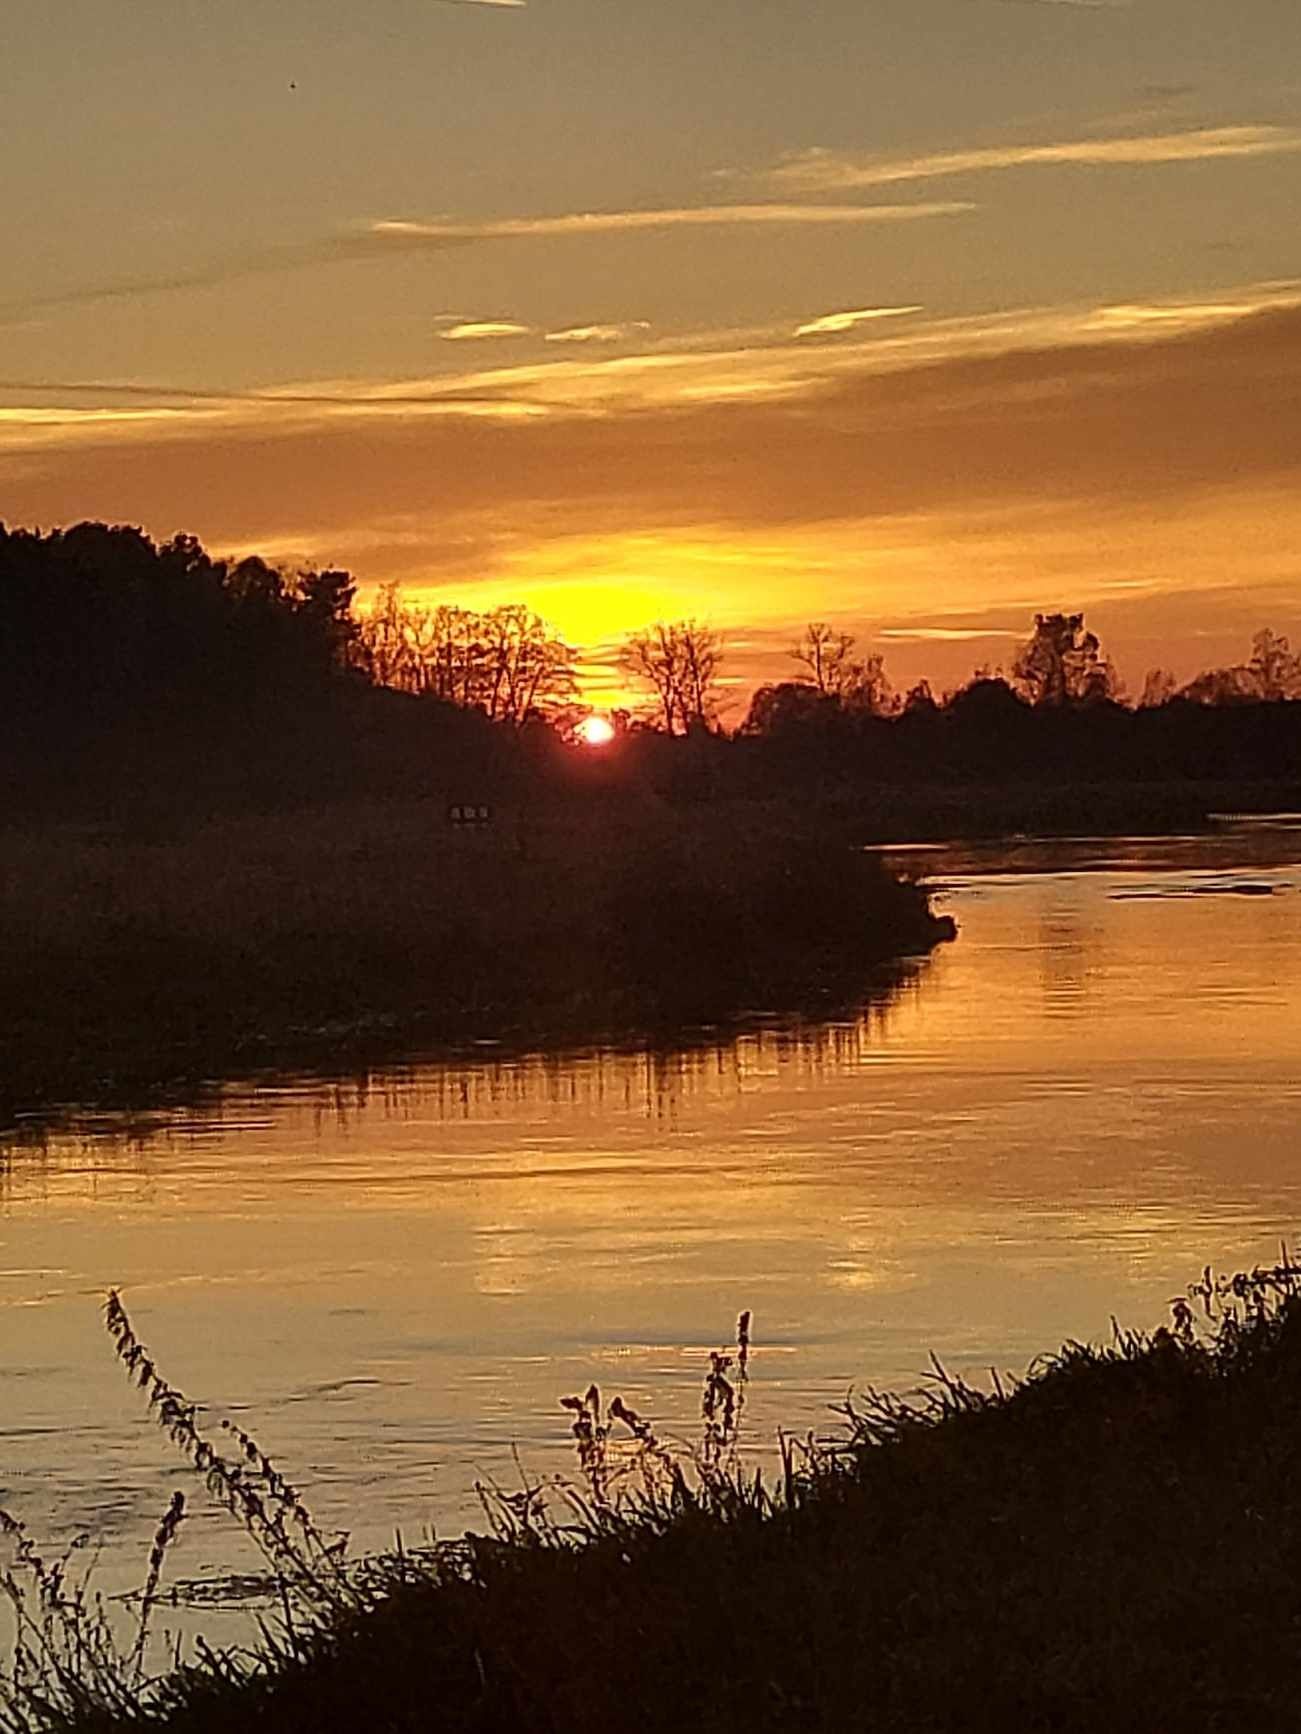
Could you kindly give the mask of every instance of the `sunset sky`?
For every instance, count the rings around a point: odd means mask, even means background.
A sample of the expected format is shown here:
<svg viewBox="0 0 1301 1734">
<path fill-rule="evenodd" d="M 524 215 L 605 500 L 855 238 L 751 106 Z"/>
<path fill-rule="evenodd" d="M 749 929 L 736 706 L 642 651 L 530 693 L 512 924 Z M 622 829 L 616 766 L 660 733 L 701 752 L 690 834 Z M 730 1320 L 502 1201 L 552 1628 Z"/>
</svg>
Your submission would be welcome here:
<svg viewBox="0 0 1301 1734">
<path fill-rule="evenodd" d="M 586 651 L 594 699 L 618 696 L 602 670 L 616 638 L 656 619 L 695 614 L 726 633 L 736 691 L 784 672 L 783 648 L 811 617 L 854 629 L 902 683 L 928 672 L 941 686 L 1006 657 L 1037 607 L 1084 608 L 1133 689 L 1155 662 L 1181 674 L 1243 656 L 1260 625 L 1301 633 L 1301 6 L 1286 0 L 494 0 L 19 0 L 1 13 L 0 520 L 48 527 L 90 516 L 197 533 L 213 551 L 347 565 L 360 577 L 470 606 L 522 600 Z"/>
</svg>

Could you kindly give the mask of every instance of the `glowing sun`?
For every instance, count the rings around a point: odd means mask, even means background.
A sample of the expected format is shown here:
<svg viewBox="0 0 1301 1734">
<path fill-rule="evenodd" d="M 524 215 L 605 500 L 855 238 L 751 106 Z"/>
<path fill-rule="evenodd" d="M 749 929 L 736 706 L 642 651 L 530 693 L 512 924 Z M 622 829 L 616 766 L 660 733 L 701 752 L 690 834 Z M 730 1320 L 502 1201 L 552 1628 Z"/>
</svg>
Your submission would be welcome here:
<svg viewBox="0 0 1301 1734">
<path fill-rule="evenodd" d="M 615 730 L 609 721 L 603 716 L 591 714 L 578 724 L 576 732 L 579 739 L 584 745 L 591 747 L 602 747 L 609 744 L 614 738 Z"/>
</svg>

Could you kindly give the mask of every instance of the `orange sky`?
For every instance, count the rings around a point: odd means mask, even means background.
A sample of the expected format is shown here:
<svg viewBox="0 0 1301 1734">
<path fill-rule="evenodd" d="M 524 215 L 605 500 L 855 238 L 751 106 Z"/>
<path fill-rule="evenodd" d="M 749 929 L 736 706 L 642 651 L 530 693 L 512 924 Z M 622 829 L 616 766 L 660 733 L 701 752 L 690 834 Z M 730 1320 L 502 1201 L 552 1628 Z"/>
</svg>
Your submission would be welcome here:
<svg viewBox="0 0 1301 1734">
<path fill-rule="evenodd" d="M 1229 304 L 953 323 L 801 348 L 786 339 L 548 373 L 534 368 L 491 370 L 447 386 L 422 381 L 377 395 L 336 388 L 336 401 L 286 402 L 253 395 L 173 409 L 116 398 L 101 408 L 0 415 L 15 518 L 48 524 L 86 515 L 141 521 L 160 534 L 192 526 L 215 548 L 345 563 L 365 579 L 398 576 L 410 591 L 478 606 L 523 598 L 589 654 L 593 696 L 611 697 L 601 647 L 654 619 L 696 613 L 725 631 L 739 685 L 781 673 L 785 647 L 806 617 L 829 617 L 883 650 L 899 681 L 927 671 L 942 683 L 1004 658 L 1037 607 L 1084 607 L 1134 684 L 1157 661 L 1189 674 L 1212 661 L 1240 658 L 1259 624 L 1298 628 L 1301 295 L 1283 286 Z"/>
<path fill-rule="evenodd" d="M 1084 608 L 1134 689 L 1155 662 L 1181 674 L 1241 657 L 1262 624 L 1301 636 L 1297 473 L 1301 463 L 1301 272 L 1295 246 L 1301 173 L 1301 9 L 1272 0 L 1028 0 L 826 1 L 817 15 L 721 0 L 712 8 L 586 0 L 442 6 L 383 0 L 363 18 L 339 0 L 286 0 L 273 19 L 244 0 L 209 15 L 148 0 L 109 29 L 92 0 L 52 0 L 36 21 L 0 22 L 0 88 L 15 148 L 0 203 L 15 236 L 0 283 L 0 518 L 47 527 L 89 516 L 199 534 L 212 550 L 348 565 L 367 588 L 396 577 L 412 593 L 471 606 L 522 600 L 583 649 L 594 700 L 620 697 L 606 669 L 614 641 L 657 618 L 696 615 L 726 634 L 736 721 L 750 685 L 788 671 L 783 650 L 811 617 L 855 631 L 903 684 L 926 672 L 942 686 L 1007 657 L 1037 608 Z"/>
</svg>

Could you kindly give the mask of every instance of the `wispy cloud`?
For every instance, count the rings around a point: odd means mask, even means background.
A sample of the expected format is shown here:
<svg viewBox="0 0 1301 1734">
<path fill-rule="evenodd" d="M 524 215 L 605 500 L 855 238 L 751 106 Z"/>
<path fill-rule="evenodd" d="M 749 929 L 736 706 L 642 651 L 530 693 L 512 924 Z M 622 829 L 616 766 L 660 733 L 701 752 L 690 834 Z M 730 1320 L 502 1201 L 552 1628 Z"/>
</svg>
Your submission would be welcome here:
<svg viewBox="0 0 1301 1734">
<path fill-rule="evenodd" d="M 1217 324 L 1240 315 L 1242 310 L 1239 302 L 1230 299 L 1218 301 L 1190 301 L 1166 303 L 1119 303 L 1097 308 L 1089 321 L 1091 329 L 1098 333 L 1140 334 L 1144 329 L 1157 333 L 1162 327 L 1187 332 L 1201 326 Z"/>
<path fill-rule="evenodd" d="M 545 332 L 545 341 L 552 343 L 577 344 L 620 342 L 648 330 L 650 322 L 640 320 L 624 323 L 605 323 L 576 326 Z"/>
<path fill-rule="evenodd" d="M 91 412 L 76 407 L 76 399 L 96 399 L 108 405 L 140 399 L 149 411 L 167 412 L 173 408 L 275 412 L 279 409 L 355 410 L 364 406 L 414 408 L 434 406 L 471 409 L 500 407 L 504 400 L 499 392 L 462 393 L 453 386 L 438 387 L 426 381 L 415 386 L 348 382 L 336 386 L 275 386 L 262 389 L 229 389 L 144 381 L 38 380 L 4 378 L 0 380 L 0 394 L 20 396 L 27 401 L 48 397 L 74 401 L 46 411 L 38 407 L 0 406 L 0 414 L 12 420 L 22 415 L 58 416 L 73 419 Z"/>
<path fill-rule="evenodd" d="M 974 628 L 902 627 L 880 629 L 878 636 L 889 641 L 908 642 L 961 643 L 992 638 L 1007 638 L 1015 635 L 1004 629 L 986 627 Z"/>
<path fill-rule="evenodd" d="M 1167 645 L 1190 628 L 1192 592 L 1223 586 L 1222 619 L 1242 643 L 1263 618 L 1288 631 L 1300 626 L 1293 550 L 1301 533 L 1301 285 L 1263 285 L 1176 306 L 1028 310 L 994 319 L 871 324 L 826 345 L 793 339 L 791 325 L 688 353 L 610 354 L 576 345 L 515 366 L 463 370 L 437 381 L 327 381 L 230 399 L 142 403 L 138 382 L 121 381 L 122 399 L 47 409 L 27 386 L 0 420 L 0 484 L 7 520 L 50 524 L 90 515 L 196 531 L 211 546 L 346 563 L 368 581 L 390 576 L 470 603 L 523 597 L 579 641 L 596 643 L 639 622 L 689 612 L 704 594 L 724 626 L 774 626 L 774 670 L 790 624 L 814 616 L 871 624 L 901 666 L 957 679 L 984 650 L 966 634 L 1024 627 L 1035 606 L 1086 606 L 1108 640 L 1124 609 L 1138 666 L 1183 655 Z M 467 440 L 465 416 L 485 414 Z"/>
<path fill-rule="evenodd" d="M 1138 95 L 1147 102 L 1156 104 L 1181 102 L 1197 94 L 1198 85 L 1188 82 L 1149 82 L 1139 86 Z"/>
<path fill-rule="evenodd" d="M 702 410 L 708 405 L 791 402 L 877 380 L 939 366 L 998 362 L 1012 354 L 1073 349 L 1099 356 L 1098 366 L 1111 378 L 1108 352 L 1162 348 L 1169 339 L 1193 337 L 1265 314 L 1301 310 L 1301 281 L 1246 286 L 1213 299 L 1037 308 L 961 318 L 864 321 L 822 345 L 796 336 L 789 324 L 690 333 L 647 341 L 626 353 L 602 354 L 595 339 L 574 340 L 518 362 L 395 380 L 318 380 L 239 391 L 134 381 L 0 379 L 0 395 L 17 400 L 0 414 L 14 436 L 25 426 L 62 445 L 94 440 L 108 410 L 123 424 L 156 417 L 183 430 L 187 426 L 272 429 L 360 420 L 431 421 L 461 415 L 498 419 L 603 418 L 644 411 Z M 1006 386 L 1005 406 L 1010 414 L 1029 386 L 1014 378 Z M 443 315 L 442 320 L 473 329 L 508 323 Z"/>
<path fill-rule="evenodd" d="M 1240 125 L 1147 134 L 1005 144 L 903 157 L 862 156 L 814 148 L 792 155 L 762 175 L 765 183 L 783 191 L 810 194 L 841 193 L 940 178 L 1041 166 L 1145 166 L 1278 155 L 1301 151 L 1301 128 L 1272 125 Z"/>
<path fill-rule="evenodd" d="M 924 311 L 920 305 L 869 308 L 835 312 L 820 316 L 797 326 L 794 333 L 795 337 L 838 335 L 850 332 L 863 325 L 882 320 L 916 314 Z"/>
<path fill-rule="evenodd" d="M 469 223 L 439 219 L 427 220 L 393 219 L 372 223 L 368 232 L 376 240 L 418 247 L 421 243 L 450 244 L 521 238 L 570 238 L 663 229 L 763 225 L 834 225 L 908 222 L 969 212 L 975 208 L 970 202 L 938 202 L 873 205 L 812 205 L 781 203 L 750 203 L 585 213 L 503 219 Z"/>
<path fill-rule="evenodd" d="M 1065 7 L 1088 10 L 1129 10 L 1133 0 L 1003 0 L 1003 3 L 1012 4 Z"/>
<path fill-rule="evenodd" d="M 516 338 L 528 336 L 533 333 L 533 326 L 509 320 L 481 320 L 477 321 L 463 321 L 451 324 L 439 334 L 444 341 L 469 341 Z"/>
<path fill-rule="evenodd" d="M 970 201 L 921 201 L 898 204 L 827 204 L 761 203 L 583 213 L 467 221 L 448 219 L 383 219 L 332 236 L 233 254 L 196 270 L 90 283 L 45 294 L 0 303 L 0 323 L 17 323 L 43 311 L 143 296 L 208 289 L 254 277 L 355 261 L 513 240 L 574 239 L 632 232 L 741 226 L 856 225 L 907 223 L 964 214 L 977 209 Z"/>
</svg>

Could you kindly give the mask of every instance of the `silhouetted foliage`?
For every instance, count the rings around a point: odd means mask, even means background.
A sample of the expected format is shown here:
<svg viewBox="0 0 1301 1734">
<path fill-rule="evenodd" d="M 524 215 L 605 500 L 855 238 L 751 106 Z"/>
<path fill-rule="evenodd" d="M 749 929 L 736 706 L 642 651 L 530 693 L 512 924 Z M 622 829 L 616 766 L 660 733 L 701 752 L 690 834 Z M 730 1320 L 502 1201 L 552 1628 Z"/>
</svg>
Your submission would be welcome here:
<svg viewBox="0 0 1301 1734">
<path fill-rule="evenodd" d="M 576 651 L 550 632 L 540 618 L 524 607 L 509 604 L 483 614 L 447 604 L 429 607 L 404 602 L 396 582 L 385 585 L 358 630 L 362 666 L 377 684 L 480 711 L 491 720 L 520 725 L 531 716 L 566 722 L 577 702 Z"/>
<path fill-rule="evenodd" d="M 827 733 L 843 732 L 851 718 L 886 717 L 900 709 L 880 653 L 856 658 L 854 637 L 820 622 L 810 623 L 788 654 L 805 672 L 799 679 L 764 685 L 756 690 L 740 732 L 747 735 L 780 736 L 811 728 Z"/>
<path fill-rule="evenodd" d="M 895 707 L 893 689 L 885 671 L 883 655 L 873 653 L 861 658 L 854 655 L 856 641 L 853 635 L 838 631 L 821 622 L 813 622 L 806 627 L 801 638 L 788 654 L 807 672 L 803 678 L 818 694 L 832 699 L 848 711 L 874 715 L 889 715 Z"/>
<path fill-rule="evenodd" d="M 188 810 L 333 797 L 353 792 L 410 794 L 439 788 L 480 797 L 526 762 L 490 724 L 494 717 L 517 723 L 573 695 L 571 658 L 525 609 L 503 609 L 475 621 L 473 679 L 446 653 L 456 634 L 449 628 L 432 641 L 438 663 L 420 688 L 429 701 L 419 706 L 382 686 L 401 686 L 380 635 L 354 613 L 356 586 L 346 570 L 286 570 L 256 556 L 216 560 L 193 536 L 179 535 L 158 546 L 138 528 L 85 523 L 49 532 L 0 529 L 0 767 L 9 795 L 6 817 L 85 810 L 132 814 L 146 827 Z"/>
<path fill-rule="evenodd" d="M 905 695 L 903 706 L 904 714 L 934 714 L 938 708 L 929 680 L 922 678 Z"/>
<path fill-rule="evenodd" d="M 741 731 L 747 734 L 774 737 L 809 728 L 833 728 L 844 713 L 839 699 L 814 685 L 803 681 L 787 681 L 758 687 L 753 697 Z"/>
<path fill-rule="evenodd" d="M 1154 708 L 1166 703 L 1175 696 L 1178 686 L 1175 676 L 1167 670 L 1160 668 L 1153 668 L 1146 674 L 1143 690 L 1139 702 L 1140 708 L 1147 709 Z"/>
<path fill-rule="evenodd" d="M 789 654 L 805 672 L 800 678 L 801 682 L 809 684 L 821 695 L 842 699 L 853 685 L 857 666 L 852 656 L 855 641 L 852 635 L 834 630 L 826 623 L 814 622 L 807 626 L 801 638 Z"/>
<path fill-rule="evenodd" d="M 163 1375 L 115 1293 L 104 1311 L 117 1356 L 172 1446 L 271 1561 L 283 1613 L 264 1619 L 253 1650 L 197 1645 L 160 1678 L 143 1679 L 135 1651 L 117 1644 L 68 1559 L 47 1565 L 18 1517 L 0 1511 L 19 1635 L 18 1660 L 0 1676 L 0 1725 L 10 1734 L 327 1734 L 452 1728 L 464 1734 L 592 1734 L 632 1725 L 642 1734 L 879 1730 L 884 1734 L 1093 1733 L 1097 1730 L 1282 1731 L 1298 1722 L 1301 1504 L 1292 1467 L 1301 1412 L 1301 1279 L 1285 1245 L 1278 1265 L 1202 1278 L 1171 1300 L 1171 1323 L 1148 1334 L 1114 1326 L 1106 1345 L 1069 1341 L 1018 1376 L 969 1382 L 933 1357 L 925 1385 L 910 1393 L 852 1389 L 829 1435 L 779 1433 L 780 1461 L 772 1474 L 747 1458 L 741 1417 L 764 1364 L 748 1310 L 738 1320 L 735 1347 L 709 1352 L 698 1444 L 670 1441 L 642 1394 L 636 1409 L 592 1383 L 584 1395 L 558 1397 L 576 1446 L 575 1473 L 482 1490 L 488 1530 L 354 1562 L 316 1527 L 306 1502 L 240 1417 L 219 1428 Z M 149 1560 L 149 1592 L 185 1507 L 174 1503 Z"/>
<path fill-rule="evenodd" d="M 46 533 L 0 528 L 0 762 L 7 820 L 71 813 L 115 817 L 145 833 L 190 812 L 370 796 L 496 799 L 503 788 L 638 787 L 674 804 L 777 797 L 855 804 L 884 788 L 1033 786 L 1055 799 L 1075 784 L 1288 783 L 1301 779 L 1301 658 L 1278 632 L 1261 630 L 1243 663 L 1207 672 L 1177 691 L 1172 675 L 1153 670 L 1136 707 L 1119 704 L 1111 666 L 1080 614 L 1040 614 L 1007 679 L 988 669 L 940 703 L 923 680 L 900 703 L 879 654 L 858 655 L 853 634 L 812 621 L 791 653 L 804 677 L 761 686 L 732 740 L 721 732 L 723 638 L 695 620 L 661 623 L 627 641 L 619 661 L 650 701 L 641 719 L 616 715 L 616 739 L 604 755 L 567 753 L 561 737 L 578 716 L 575 652 L 523 606 L 480 611 L 411 603 L 389 584 L 363 612 L 346 570 L 287 570 L 254 555 L 218 560 L 187 534 L 157 545 L 138 528 L 88 523 Z"/>
<path fill-rule="evenodd" d="M 1183 689 L 1181 696 L 1198 703 L 1212 705 L 1271 704 L 1301 699 L 1301 653 L 1292 653 L 1288 638 L 1267 628 L 1254 635 L 1251 656 L 1247 663 L 1203 672 Z"/>
<path fill-rule="evenodd" d="M 1117 685 L 1113 669 L 1103 655 L 1097 635 L 1085 629 L 1083 614 L 1036 614 L 1034 634 L 1017 654 L 1012 673 L 1018 691 L 1032 704 L 1058 707 L 1070 703 L 1091 703 L 1117 697 Z"/>
<path fill-rule="evenodd" d="M 1011 681 L 987 667 L 939 703 L 924 680 L 884 713 L 856 706 L 809 680 L 760 687 L 754 697 L 738 742 L 750 756 L 748 787 L 755 791 L 776 786 L 806 799 L 864 813 L 864 821 L 885 836 L 1041 826 L 1052 830 L 1113 822 L 1126 828 L 1194 823 L 1207 811 L 1193 790 L 1220 784 L 1219 804 L 1238 804 L 1233 790 L 1267 784 L 1290 806 L 1301 783 L 1301 705 L 1290 695 L 1301 692 L 1301 663 L 1284 638 L 1268 631 L 1256 634 L 1251 660 L 1234 669 L 1213 671 L 1179 691 L 1172 676 L 1156 669 L 1148 676 L 1138 706 L 1120 703 L 1111 666 L 1080 615 L 1038 615 L 1034 632 L 1015 660 Z M 838 657 L 846 641 L 811 628 L 804 641 L 804 652 Z M 914 790 L 971 789 L 965 802 L 912 799 Z M 1102 802 L 1097 791 L 1104 787 L 1132 793 Z"/>
<path fill-rule="evenodd" d="M 138 529 L 87 523 L 48 534 L 0 528 L 0 603 L 6 627 L 0 646 L 0 700 L 8 723 L 59 729 L 99 725 L 155 707 L 240 704 L 290 685 L 296 694 L 345 673 L 356 633 L 350 610 L 355 587 L 349 574 L 337 571 L 288 573 L 252 556 L 232 564 L 212 559 L 193 537 L 179 536 L 158 547 Z"/>
<path fill-rule="evenodd" d="M 692 619 L 669 623 L 659 623 L 628 638 L 619 655 L 620 668 L 632 681 L 649 690 L 652 714 L 668 735 L 686 734 L 697 728 L 711 729 L 717 725 L 721 708 L 719 677 L 724 653 L 720 634 Z"/>
<path fill-rule="evenodd" d="M 1272 703 L 1288 700 L 1301 699 L 1301 653 L 1292 652 L 1288 638 L 1265 628 L 1253 637 L 1253 653 L 1248 665 L 1249 672 L 1255 684 L 1258 696 L 1263 702 Z"/>
</svg>

